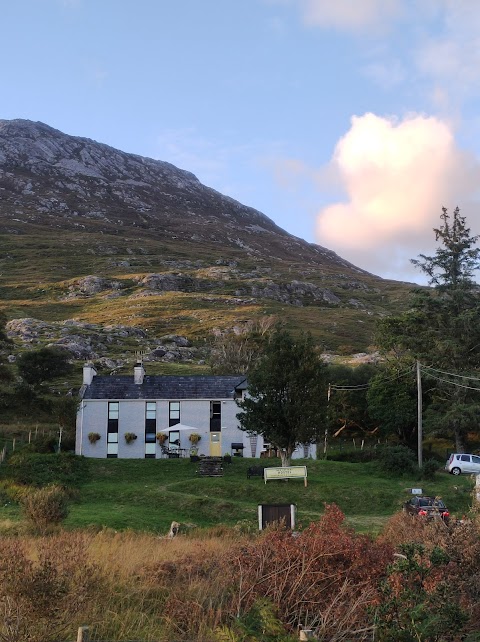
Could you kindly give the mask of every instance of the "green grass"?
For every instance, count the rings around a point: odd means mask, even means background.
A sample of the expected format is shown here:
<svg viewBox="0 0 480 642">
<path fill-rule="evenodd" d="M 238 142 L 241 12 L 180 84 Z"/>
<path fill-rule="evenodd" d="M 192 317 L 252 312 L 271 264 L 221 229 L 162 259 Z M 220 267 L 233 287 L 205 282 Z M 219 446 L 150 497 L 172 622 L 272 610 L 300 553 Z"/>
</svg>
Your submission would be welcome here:
<svg viewBox="0 0 480 642">
<path fill-rule="evenodd" d="M 347 267 L 338 275 L 338 265 L 309 265 L 287 257 L 256 260 L 247 256 L 242 249 L 215 244 L 192 244 L 152 234 L 150 230 L 135 229 L 135 238 L 126 238 L 103 222 L 88 220 L 88 231 L 65 229 L 60 234 L 52 236 L 49 218 L 39 225 L 26 224 L 21 236 L 2 233 L 2 219 L 0 215 L 0 235 L 4 252 L 0 260 L 0 308 L 9 318 L 32 317 L 49 322 L 72 318 L 92 323 L 134 325 L 149 329 L 150 337 L 170 333 L 183 334 L 194 340 L 210 339 L 213 328 L 229 328 L 267 313 L 276 315 L 292 329 L 310 331 L 319 344 L 330 350 L 365 351 L 373 341 L 374 323 L 377 316 L 400 311 L 408 304 L 409 286 L 351 272 Z M 310 303 L 304 307 L 262 298 L 249 301 L 251 283 L 271 280 L 284 284 L 296 280 L 313 282 L 336 293 L 343 302 L 340 306 L 331 306 L 324 302 Z M 135 279 L 149 273 L 174 271 L 179 269 L 164 262 L 197 261 L 204 263 L 180 268 L 185 275 L 215 283 L 213 289 L 206 292 L 166 292 L 143 298 L 131 297 L 144 287 Z M 74 299 L 67 297 L 68 287 L 79 278 L 90 274 L 116 279 L 123 284 L 118 297 L 110 297 L 108 292 Z M 216 277 L 219 267 L 216 260 L 236 260 L 238 271 L 233 271 L 229 280 Z M 351 305 L 349 301 L 352 297 L 361 301 L 369 312 Z M 120 351 L 110 344 L 109 353 L 101 356 L 115 357 Z M 349 288 L 349 282 L 361 281 L 367 288 Z M 245 290 L 244 301 L 238 303 L 237 289 Z M 127 262 L 125 266 L 118 265 L 123 259 Z"/>
<path fill-rule="evenodd" d="M 258 460 L 239 458 L 224 467 L 224 478 L 199 478 L 196 473 L 197 465 L 186 459 L 134 460 L 89 460 L 90 473 L 89 480 L 81 486 L 79 500 L 72 505 L 70 514 L 65 524 L 69 528 L 104 527 L 120 530 L 130 529 L 165 534 L 173 521 L 204 527 L 220 524 L 232 525 L 241 520 L 247 520 L 256 525 L 258 503 L 294 503 L 297 507 L 297 521 L 304 525 L 319 518 L 323 512 L 325 503 L 336 503 L 346 515 L 347 521 L 359 531 L 377 533 L 387 519 L 401 508 L 403 502 L 410 496 L 408 488 L 421 487 L 425 494 L 441 495 L 452 513 L 460 516 L 469 510 L 472 485 L 470 477 L 453 477 L 439 471 L 434 482 L 422 482 L 414 478 L 388 478 L 379 474 L 373 464 L 352 464 L 343 462 L 304 460 L 295 463 L 308 465 L 308 488 L 304 487 L 302 480 L 270 481 L 266 483 L 259 477 L 247 479 L 246 474 L 249 465 L 258 464 Z M 9 506 L 8 519 L 19 513 Z M 276 460 L 268 460 L 267 465 L 280 465 Z"/>
</svg>

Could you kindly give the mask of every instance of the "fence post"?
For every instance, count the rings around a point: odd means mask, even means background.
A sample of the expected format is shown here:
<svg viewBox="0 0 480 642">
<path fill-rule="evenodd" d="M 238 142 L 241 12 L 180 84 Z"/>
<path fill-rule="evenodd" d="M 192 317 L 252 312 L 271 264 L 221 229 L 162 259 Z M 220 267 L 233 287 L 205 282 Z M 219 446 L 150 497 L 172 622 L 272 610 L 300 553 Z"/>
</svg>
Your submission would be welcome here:
<svg viewBox="0 0 480 642">
<path fill-rule="evenodd" d="M 77 635 L 77 642 L 89 642 L 89 627 L 87 626 L 81 626 L 83 627 L 79 627 Z"/>
</svg>

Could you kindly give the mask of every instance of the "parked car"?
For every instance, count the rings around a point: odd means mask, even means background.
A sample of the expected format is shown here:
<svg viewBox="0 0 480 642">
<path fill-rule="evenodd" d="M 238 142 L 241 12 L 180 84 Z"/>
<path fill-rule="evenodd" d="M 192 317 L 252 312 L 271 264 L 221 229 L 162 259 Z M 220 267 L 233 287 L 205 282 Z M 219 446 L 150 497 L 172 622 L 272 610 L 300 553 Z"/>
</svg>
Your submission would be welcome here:
<svg viewBox="0 0 480 642">
<path fill-rule="evenodd" d="M 445 504 L 440 498 L 425 496 L 416 496 L 405 503 L 404 507 L 406 512 L 413 515 L 416 515 L 428 518 L 440 517 L 446 524 L 449 520 L 450 514 Z"/>
<path fill-rule="evenodd" d="M 452 453 L 446 463 L 445 469 L 453 475 L 459 475 L 463 473 L 480 474 L 480 456 L 471 454 L 457 453 Z"/>
</svg>

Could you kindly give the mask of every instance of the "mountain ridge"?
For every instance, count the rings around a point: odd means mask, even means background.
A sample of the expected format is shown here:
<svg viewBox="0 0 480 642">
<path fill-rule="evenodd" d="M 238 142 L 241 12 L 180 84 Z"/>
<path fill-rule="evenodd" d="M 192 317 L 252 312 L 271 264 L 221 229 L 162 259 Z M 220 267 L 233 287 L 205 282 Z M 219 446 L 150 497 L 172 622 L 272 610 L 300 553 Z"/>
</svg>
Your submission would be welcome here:
<svg viewBox="0 0 480 642">
<path fill-rule="evenodd" d="M 165 162 L 124 152 L 87 138 L 69 136 L 45 124 L 19 119 L 11 121 L 0 120 L 0 238 L 4 250 L 0 254 L 0 306 L 9 319 L 31 318 L 54 323 L 72 320 L 76 323 L 142 327 L 157 335 L 181 333 L 194 341 L 207 340 L 213 331 L 229 332 L 264 314 L 276 315 L 290 328 L 309 330 L 326 349 L 365 349 L 372 342 L 374 319 L 403 307 L 408 284 L 385 280 L 356 267 L 327 248 L 307 242 L 284 231 L 263 213 L 203 185 L 192 173 Z M 30 345 L 18 335 L 22 349 Z"/>
<path fill-rule="evenodd" d="M 258 224 L 258 229 L 251 231 L 275 233 L 292 240 L 300 250 L 308 248 L 315 253 L 328 256 L 330 260 L 363 274 L 369 273 L 344 260 L 332 251 L 317 244 L 312 244 L 286 232 L 265 215 L 257 210 L 202 184 L 195 175 L 166 162 L 127 153 L 91 139 L 67 135 L 45 124 L 18 119 L 13 121 L 0 120 L 0 169 L 26 170 L 45 179 L 46 175 L 60 177 L 64 176 L 96 179 L 105 190 L 104 196 L 113 195 L 124 200 L 127 206 L 133 207 L 152 223 L 154 218 L 151 214 L 152 207 L 151 194 L 149 202 L 144 202 L 138 192 L 147 187 L 154 192 L 155 197 L 166 196 L 165 192 L 159 194 L 159 178 L 190 194 L 200 191 L 209 206 L 215 197 L 228 209 L 233 209 L 235 215 L 251 220 L 250 225 Z M 77 209 L 66 209 L 68 203 L 61 201 L 55 210 L 55 203 L 50 202 L 50 210 L 62 214 L 70 210 L 73 216 L 78 215 Z M 73 183 L 65 186 L 57 183 L 56 188 L 60 193 L 63 187 L 79 191 Z M 27 182 L 22 192 L 28 197 L 34 186 Z M 164 224 L 166 216 L 165 209 L 161 220 Z M 91 189 L 87 194 L 91 199 L 94 195 Z M 14 145 L 10 143 L 12 136 L 15 141 Z M 145 180 L 134 180 L 132 176 Z M 209 221 L 203 217 L 202 223 Z M 117 193 L 112 185 L 118 187 Z M 173 195 L 168 192 L 168 199 Z M 58 140 L 64 144 L 58 145 Z M 94 209 L 96 213 L 102 210 Z M 225 212 L 226 217 L 232 218 Z"/>
</svg>

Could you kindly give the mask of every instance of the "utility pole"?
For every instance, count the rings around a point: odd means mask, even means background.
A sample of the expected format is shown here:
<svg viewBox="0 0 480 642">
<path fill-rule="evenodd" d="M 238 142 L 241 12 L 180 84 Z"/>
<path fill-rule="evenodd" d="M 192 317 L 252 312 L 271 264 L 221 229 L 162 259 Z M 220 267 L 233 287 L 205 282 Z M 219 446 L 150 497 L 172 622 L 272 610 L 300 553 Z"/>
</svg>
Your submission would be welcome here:
<svg viewBox="0 0 480 642">
<path fill-rule="evenodd" d="M 423 463 L 422 450 L 423 435 L 422 424 L 422 393 L 421 372 L 420 363 L 418 359 L 416 363 L 417 375 L 417 428 L 418 440 L 417 444 L 418 452 L 418 467 L 422 468 Z"/>
</svg>

